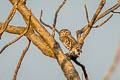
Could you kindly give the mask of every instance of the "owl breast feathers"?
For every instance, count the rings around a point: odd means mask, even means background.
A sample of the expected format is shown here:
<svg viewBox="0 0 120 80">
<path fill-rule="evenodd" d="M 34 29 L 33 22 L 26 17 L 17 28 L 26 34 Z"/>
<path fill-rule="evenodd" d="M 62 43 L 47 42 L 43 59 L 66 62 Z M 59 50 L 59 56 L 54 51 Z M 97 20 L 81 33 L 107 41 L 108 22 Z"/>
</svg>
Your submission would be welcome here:
<svg viewBox="0 0 120 80">
<path fill-rule="evenodd" d="M 73 36 L 72 38 L 71 32 L 67 29 L 62 29 L 59 33 L 59 38 L 64 45 L 69 51 L 70 55 L 78 57 L 76 56 L 79 56 L 82 51 L 81 50 L 79 45 L 75 39 L 74 38 Z"/>
</svg>

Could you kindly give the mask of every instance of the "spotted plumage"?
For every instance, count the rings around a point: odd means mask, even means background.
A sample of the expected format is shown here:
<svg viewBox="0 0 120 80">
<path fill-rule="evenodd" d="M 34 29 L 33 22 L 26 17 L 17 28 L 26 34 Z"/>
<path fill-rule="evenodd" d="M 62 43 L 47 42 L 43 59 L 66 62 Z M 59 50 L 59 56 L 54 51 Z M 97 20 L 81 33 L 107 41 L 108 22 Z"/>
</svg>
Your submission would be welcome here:
<svg viewBox="0 0 120 80">
<path fill-rule="evenodd" d="M 77 57 L 79 56 L 82 51 L 81 51 L 80 47 L 77 42 L 72 36 L 70 31 L 67 29 L 62 29 L 59 33 L 59 38 L 64 45 L 69 51 L 70 55 Z"/>
</svg>

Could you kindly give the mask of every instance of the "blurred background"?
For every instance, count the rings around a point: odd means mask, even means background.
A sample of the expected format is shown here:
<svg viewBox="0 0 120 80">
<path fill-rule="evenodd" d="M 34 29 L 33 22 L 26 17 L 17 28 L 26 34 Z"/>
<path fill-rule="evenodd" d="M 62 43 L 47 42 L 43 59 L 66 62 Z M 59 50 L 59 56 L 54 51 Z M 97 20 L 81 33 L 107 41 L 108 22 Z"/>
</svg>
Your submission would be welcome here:
<svg viewBox="0 0 120 80">
<path fill-rule="evenodd" d="M 120 15 L 118 14 L 114 14 L 114 16 L 105 24 L 101 27 L 96 29 L 92 29 L 92 30 L 85 40 L 83 48 L 83 55 L 82 53 L 78 59 L 78 61 L 79 61 L 86 66 L 86 69 L 90 80 L 99 80 L 103 79 L 104 74 L 106 73 L 109 68 L 116 53 L 117 48 L 118 44 L 120 41 L 120 22 L 119 24 L 120 19 Z M 63 73 L 56 60 L 46 56 L 42 54 L 40 50 L 35 46 L 32 43 L 29 49 L 29 50 L 25 56 L 20 69 L 18 73 L 17 80 L 64 80 L 67 78 L 65 78 Z M 98 7 L 100 0 L 68 0 L 64 6 L 60 11 L 58 15 L 56 28 L 59 30 L 64 29 L 69 29 L 74 37 L 76 38 L 76 33 L 75 31 L 82 28 L 83 27 L 87 24 L 87 21 L 85 15 L 84 4 L 86 4 L 88 9 L 89 17 L 91 19 L 94 13 Z M 22 53 L 28 42 L 26 38 L 27 37 L 22 37 L 22 38 L 12 45 L 7 48 L 0 56 L 0 80 L 12 80 L 13 75 L 19 59 Z M 43 10 L 43 16 L 42 18 L 44 22 L 50 25 L 54 24 L 53 23 L 54 15 L 57 8 L 62 2 L 64 0 L 27 0 L 26 5 L 27 7 L 32 9 L 32 13 L 39 19 L 40 15 L 40 11 Z M 1 0 L 0 5 L 0 22 L 5 22 L 5 21 L 9 14 L 13 6 L 12 5 L 8 0 Z M 22 26 L 26 26 L 26 25 L 20 13 L 17 11 L 15 15 L 10 23 L 10 25 Z M 11 34 L 5 32 L 2 37 L 0 41 L 0 49 L 6 44 L 10 41 L 17 37 L 19 35 Z M 106 4 L 103 9 L 102 12 L 103 12 L 117 3 L 117 0 L 107 0 Z M 112 80 L 119 80 L 120 78 L 120 64 L 119 64 L 116 69 L 111 79 Z M 62 48 L 65 53 L 69 51 L 63 46 L 59 40 L 57 32 L 55 38 L 59 43 L 60 43 Z M 82 76 L 82 72 L 80 67 L 73 63 L 80 76 Z M 110 14 L 109 15 L 98 22 L 97 21 L 96 25 L 98 24 L 109 16 Z M 46 27 L 49 32 L 51 33 L 50 29 Z M 120 12 L 120 9 L 115 10 Z"/>
</svg>

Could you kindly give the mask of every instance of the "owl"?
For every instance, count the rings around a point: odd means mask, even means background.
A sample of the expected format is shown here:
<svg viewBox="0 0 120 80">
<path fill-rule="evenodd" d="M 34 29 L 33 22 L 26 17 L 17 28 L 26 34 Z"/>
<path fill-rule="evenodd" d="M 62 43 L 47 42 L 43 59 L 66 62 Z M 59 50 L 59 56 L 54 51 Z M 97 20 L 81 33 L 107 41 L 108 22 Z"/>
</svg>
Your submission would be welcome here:
<svg viewBox="0 0 120 80">
<path fill-rule="evenodd" d="M 71 32 L 67 29 L 62 29 L 59 33 L 59 38 L 64 45 L 69 51 L 69 55 L 73 57 L 78 57 L 82 51 L 81 52 L 80 46 L 74 38 L 73 36 L 72 38 Z"/>
</svg>

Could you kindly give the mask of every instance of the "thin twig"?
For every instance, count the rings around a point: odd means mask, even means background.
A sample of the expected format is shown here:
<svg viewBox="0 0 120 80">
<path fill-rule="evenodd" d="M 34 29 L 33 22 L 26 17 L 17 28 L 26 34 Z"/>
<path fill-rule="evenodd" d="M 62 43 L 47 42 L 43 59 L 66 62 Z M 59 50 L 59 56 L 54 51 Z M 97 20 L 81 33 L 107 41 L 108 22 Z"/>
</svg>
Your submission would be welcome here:
<svg viewBox="0 0 120 80">
<path fill-rule="evenodd" d="M 104 76 L 103 80 L 109 80 L 116 68 L 120 60 L 120 43 L 119 43 L 116 55 L 114 58 L 114 59 L 109 69 L 105 75 Z"/>
<path fill-rule="evenodd" d="M 95 22 L 97 22 L 97 21 L 105 16 L 111 12 L 115 10 L 120 7 L 120 5 L 118 4 L 117 4 L 112 7 L 108 9 L 104 12 L 100 14 L 97 18 Z"/>
<path fill-rule="evenodd" d="M 98 16 L 96 19 L 95 23 L 99 20 L 106 16 L 107 15 L 111 12 L 115 10 L 120 7 L 120 5 L 118 3 L 116 4 L 102 13 L 99 15 Z M 88 25 L 86 25 L 82 28 L 82 32 L 85 32 L 87 29 Z"/>
<path fill-rule="evenodd" d="M 104 12 L 98 15 L 95 21 L 94 20 L 94 24 L 99 20 L 106 16 L 106 15 L 120 7 L 120 5 L 118 3 L 116 4 L 112 7 L 108 9 Z M 85 35 L 81 35 L 83 36 L 77 39 L 78 43 L 82 43 L 88 34 L 89 34 L 90 30 L 88 29 L 88 25 L 86 25 L 81 29 L 84 34 Z M 92 25 L 92 27 L 93 27 L 93 26 Z M 91 28 L 90 27 L 90 29 L 91 29 Z"/>
<path fill-rule="evenodd" d="M 104 21 L 96 26 L 91 27 L 93 28 L 98 28 L 104 24 L 112 18 L 113 14 L 111 15 Z"/>
<path fill-rule="evenodd" d="M 86 4 L 84 6 L 85 9 L 87 22 L 89 23 L 89 19 L 88 12 Z"/>
<path fill-rule="evenodd" d="M 9 23 L 12 19 L 16 11 L 18 4 L 20 0 L 17 0 L 17 1 L 14 5 L 10 13 L 3 26 L 0 31 L 0 40 L 1 38 L 1 37 L 3 33 L 6 29 Z"/>
<path fill-rule="evenodd" d="M 77 61 L 77 59 L 73 57 L 74 58 L 71 58 L 77 65 L 81 67 L 84 74 L 86 80 L 89 80 L 86 70 L 84 65 Z"/>
<path fill-rule="evenodd" d="M 13 40 L 11 41 L 7 44 L 0 50 L 0 54 L 9 46 L 14 43 L 18 40 L 24 35 L 27 33 L 30 27 L 31 15 L 31 11 L 30 9 L 29 21 L 28 25 L 24 32 L 17 37 Z"/>
<path fill-rule="evenodd" d="M 31 42 L 28 38 L 29 42 L 26 48 L 24 49 L 22 54 L 19 60 L 14 74 L 13 79 L 14 80 L 16 80 L 17 75 L 19 70 L 24 57 L 30 46 Z"/>
<path fill-rule="evenodd" d="M 64 0 L 61 5 L 57 8 L 55 15 L 54 20 L 52 31 L 52 35 L 54 39 L 55 32 L 55 28 L 57 20 L 57 17 L 58 13 L 63 6 L 67 0 Z"/>
<path fill-rule="evenodd" d="M 106 2 L 106 0 L 101 0 L 101 1 L 98 8 L 93 16 L 92 20 L 91 20 L 87 26 L 87 28 L 85 25 L 85 29 L 83 33 L 83 34 L 78 40 L 79 43 L 82 43 L 87 36 L 91 30 L 91 29 L 93 26 L 96 20 L 96 19 L 104 6 Z M 83 27 L 83 29 L 84 29 L 84 28 Z"/>
<path fill-rule="evenodd" d="M 104 6 L 106 2 L 106 0 L 101 0 L 101 1 L 97 10 L 93 16 L 93 17 L 89 24 L 87 25 L 90 27 L 92 27 L 96 20 L 96 19 Z"/>
<path fill-rule="evenodd" d="M 43 22 L 42 18 L 43 12 L 41 9 L 40 18 L 40 22 L 45 26 L 51 29 L 52 31 L 52 27 L 44 22 Z M 56 28 L 55 30 L 59 35 L 59 32 Z"/>
<path fill-rule="evenodd" d="M 120 12 L 111 11 L 112 13 L 116 13 L 120 14 Z"/>
</svg>

